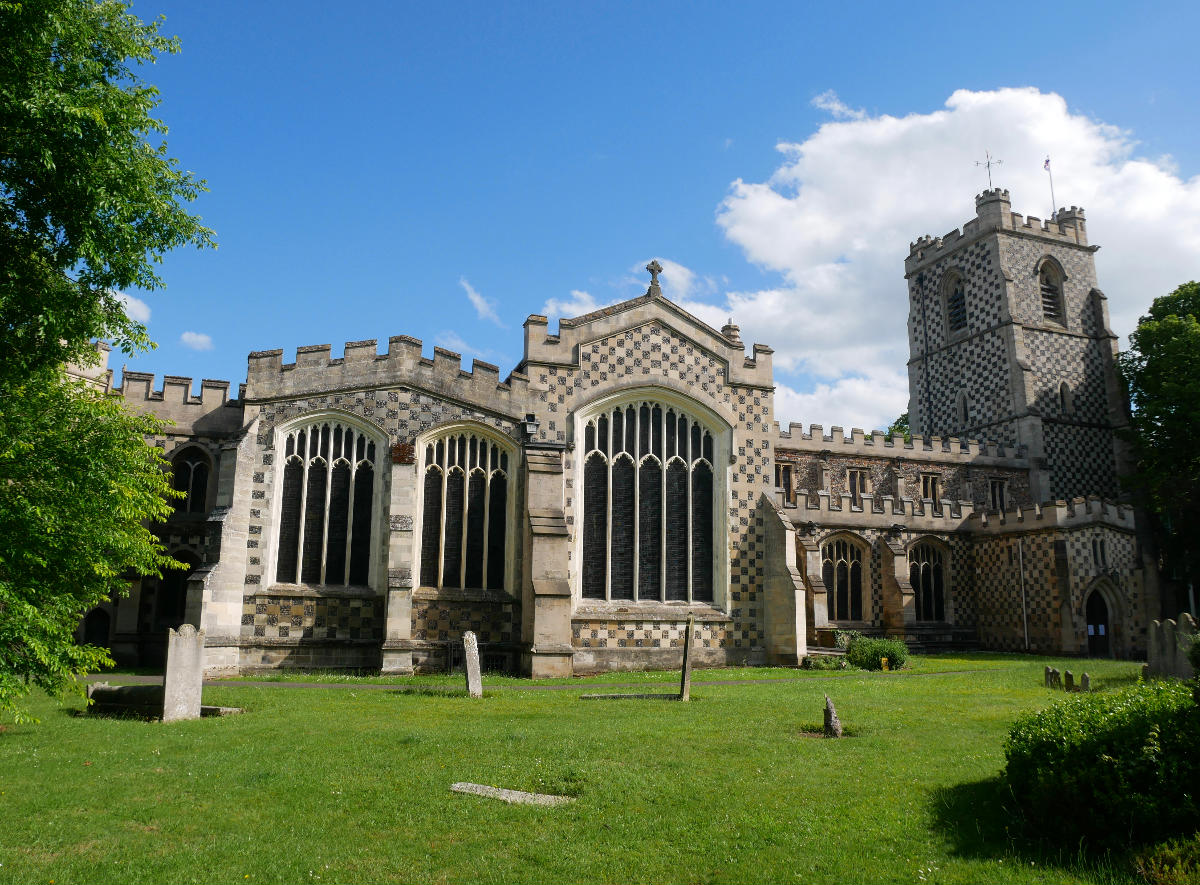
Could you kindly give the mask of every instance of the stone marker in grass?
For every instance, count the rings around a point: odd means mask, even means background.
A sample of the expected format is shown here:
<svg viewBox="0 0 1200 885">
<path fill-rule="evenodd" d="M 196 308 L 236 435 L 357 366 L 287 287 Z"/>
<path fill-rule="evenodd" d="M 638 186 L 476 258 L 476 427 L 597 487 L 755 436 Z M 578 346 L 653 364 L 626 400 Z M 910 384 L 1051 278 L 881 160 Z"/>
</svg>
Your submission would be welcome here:
<svg viewBox="0 0 1200 885">
<path fill-rule="evenodd" d="M 580 699 L 595 700 L 641 699 L 660 700 L 676 700 L 686 702 L 690 700 L 691 669 L 691 642 L 694 629 L 694 616 L 688 616 L 685 630 L 681 676 L 680 690 L 678 694 L 653 693 L 635 693 L 591 694 L 580 695 Z"/>
<path fill-rule="evenodd" d="M 470 698 L 482 698 L 482 690 L 478 644 L 475 634 L 471 631 L 466 631 L 463 636 L 467 690 Z"/>
<path fill-rule="evenodd" d="M 1090 684 L 1090 675 L 1085 671 L 1081 676 L 1079 690 L 1082 692 L 1089 692 L 1091 687 Z"/>
<path fill-rule="evenodd" d="M 843 733 L 842 726 L 832 701 L 827 694 L 825 697 L 824 722 L 824 736 L 827 738 L 841 738 Z"/>
<path fill-rule="evenodd" d="M 1066 692 L 1074 692 L 1076 689 L 1072 671 L 1066 670 L 1063 674 L 1063 678 L 1064 688 Z"/>
<path fill-rule="evenodd" d="M 203 675 L 205 632 L 190 624 L 184 624 L 176 631 L 172 629 L 168 630 L 167 657 L 163 693 L 162 721 L 166 722 L 200 718 Z"/>
<path fill-rule="evenodd" d="M 567 804 L 575 801 L 573 797 L 557 795 L 533 793 L 522 791 L 505 789 L 467 782 L 459 782 L 451 785 L 450 790 L 455 792 L 480 796 L 499 800 L 512 804 L 523 804 L 547 806 L 555 806 Z"/>
</svg>

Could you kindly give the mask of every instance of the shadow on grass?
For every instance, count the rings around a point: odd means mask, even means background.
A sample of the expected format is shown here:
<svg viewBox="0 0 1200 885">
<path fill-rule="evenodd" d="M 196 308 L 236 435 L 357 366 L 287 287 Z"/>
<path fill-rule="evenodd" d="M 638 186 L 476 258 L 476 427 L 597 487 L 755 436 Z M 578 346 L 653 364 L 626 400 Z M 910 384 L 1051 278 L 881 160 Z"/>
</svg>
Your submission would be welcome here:
<svg viewBox="0 0 1200 885">
<path fill-rule="evenodd" d="M 1075 874 L 1100 883 L 1129 881 L 1130 867 L 1127 859 L 1106 854 L 1089 853 L 1078 846 L 1054 845 L 1049 838 L 1043 840 L 1031 839 L 1021 831 L 1022 816 L 1016 802 L 1000 776 L 985 780 L 936 789 L 931 802 L 931 812 L 935 825 L 949 840 L 951 853 L 964 858 L 1010 861 L 1022 866 L 1031 865 L 1068 870 Z"/>
</svg>

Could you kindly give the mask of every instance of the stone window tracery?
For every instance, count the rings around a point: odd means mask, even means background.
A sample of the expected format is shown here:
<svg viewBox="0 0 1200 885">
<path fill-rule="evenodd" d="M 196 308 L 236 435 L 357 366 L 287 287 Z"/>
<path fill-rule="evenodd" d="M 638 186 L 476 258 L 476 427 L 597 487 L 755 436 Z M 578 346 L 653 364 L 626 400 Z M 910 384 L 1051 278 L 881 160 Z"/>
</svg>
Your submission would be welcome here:
<svg viewBox="0 0 1200 885">
<path fill-rule="evenodd" d="M 940 548 L 928 542 L 922 542 L 914 547 L 909 554 L 910 580 L 916 599 L 917 621 L 944 621 L 946 608 L 945 603 L 946 587 L 945 564 L 943 552 Z"/>
<path fill-rule="evenodd" d="M 1046 322 L 1062 325 L 1064 321 L 1062 275 L 1053 261 L 1048 259 L 1042 263 L 1038 276 L 1043 317 Z"/>
<path fill-rule="evenodd" d="M 948 330 L 953 333 L 965 330 L 967 326 L 967 309 L 965 295 L 965 284 L 963 279 L 958 273 L 952 273 L 944 284 L 947 324 Z"/>
<path fill-rule="evenodd" d="M 420 548 L 420 586 L 437 588 L 506 590 L 510 462 L 513 457 L 505 443 L 472 429 L 453 429 L 425 442 L 423 454 L 423 509 Z"/>
<path fill-rule="evenodd" d="M 822 573 L 828 596 L 827 609 L 829 619 L 835 621 L 859 621 L 863 619 L 863 551 L 860 545 L 846 538 L 838 538 L 825 543 L 822 548 Z"/>
<path fill-rule="evenodd" d="M 698 602 L 714 602 L 714 534 L 715 528 L 714 435 L 710 429 L 690 412 L 678 406 L 651 400 L 640 400 L 607 408 L 584 422 L 581 590 L 585 599 Z"/>
<path fill-rule="evenodd" d="M 199 449 L 191 445 L 173 457 L 173 471 L 172 488 L 185 494 L 184 498 L 174 500 L 175 510 L 180 513 L 201 513 L 206 512 L 207 489 L 210 472 L 208 457 Z"/>
<path fill-rule="evenodd" d="M 284 461 L 280 501 L 276 578 L 277 582 L 331 585 L 367 585 L 370 578 L 370 559 L 375 477 L 376 442 L 360 429 L 336 418 L 323 418 L 287 431 L 283 443 Z"/>
</svg>

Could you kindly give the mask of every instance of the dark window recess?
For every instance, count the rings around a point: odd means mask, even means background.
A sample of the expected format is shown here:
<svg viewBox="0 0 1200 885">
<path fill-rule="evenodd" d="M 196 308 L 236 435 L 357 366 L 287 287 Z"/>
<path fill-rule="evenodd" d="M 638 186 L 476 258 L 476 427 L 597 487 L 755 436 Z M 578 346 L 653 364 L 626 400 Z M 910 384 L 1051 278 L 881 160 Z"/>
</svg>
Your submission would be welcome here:
<svg viewBox="0 0 1200 885">
<path fill-rule="evenodd" d="M 713 602 L 713 474 L 707 464 L 701 462 L 692 470 L 692 597 L 694 601 Z"/>
<path fill-rule="evenodd" d="M 486 480 L 482 471 L 477 469 L 471 472 L 468 483 L 466 575 L 466 586 L 472 588 L 483 587 L 484 548 L 485 544 L 484 531 L 486 495 Z"/>
<path fill-rule="evenodd" d="M 330 486 L 329 519 L 326 572 L 326 584 L 344 584 L 346 580 L 346 550 L 350 521 L 350 467 L 344 462 L 339 462 L 333 469 Z"/>
<path fill-rule="evenodd" d="M 464 476 L 462 470 L 457 468 L 449 470 L 446 482 L 445 505 L 445 531 L 442 578 L 442 587 L 459 588 L 463 587 L 461 570 L 462 566 L 463 519 L 464 511 Z"/>
<path fill-rule="evenodd" d="M 607 583 L 606 563 L 608 502 L 607 497 L 607 466 L 602 456 L 597 454 L 590 457 L 585 465 L 584 487 L 583 530 L 582 593 L 585 598 L 605 599 Z"/>
<path fill-rule="evenodd" d="M 438 575 L 442 506 L 442 491 L 443 481 L 441 469 L 434 466 L 427 469 L 424 488 L 422 537 L 421 546 L 421 571 L 420 582 L 422 586 L 434 587 L 438 586 Z"/>
<path fill-rule="evenodd" d="M 635 480 L 633 463 L 627 458 L 618 458 L 612 469 L 612 518 L 610 564 L 612 574 L 611 583 L 611 599 L 634 599 L 634 560 L 637 553 L 634 534 L 635 518 L 634 488 Z"/>
<path fill-rule="evenodd" d="M 665 505 L 667 514 L 666 525 L 665 563 L 666 581 L 666 599 L 673 601 L 686 601 L 688 597 L 688 539 L 687 535 L 688 495 L 687 470 L 680 460 L 672 460 L 667 467 Z"/>
<path fill-rule="evenodd" d="M 823 545 L 823 579 L 826 583 L 828 615 L 831 620 L 863 620 L 862 566 L 862 550 L 856 544 L 845 539 L 838 539 Z"/>
<path fill-rule="evenodd" d="M 173 468 L 173 480 L 172 487 L 176 490 L 184 493 L 184 498 L 173 500 L 173 505 L 177 512 L 186 513 L 196 513 L 207 512 L 205 507 L 209 470 L 208 464 L 204 455 L 197 448 L 189 448 L 175 457 Z"/>
<path fill-rule="evenodd" d="M 642 599 L 659 599 L 661 595 L 662 565 L 662 473 L 660 465 L 652 459 L 647 459 L 639 469 L 639 491 L 638 596 Z"/>
<path fill-rule="evenodd" d="M 301 488 L 303 469 L 298 457 L 290 457 L 285 465 L 280 510 L 278 559 L 277 560 L 277 580 L 286 583 L 295 583 L 298 579 L 297 571 L 299 539 Z"/>
<path fill-rule="evenodd" d="M 325 516 L 325 496 L 327 476 L 326 464 L 318 458 L 310 463 L 308 472 L 307 493 L 304 510 L 304 540 L 301 571 L 301 580 L 305 583 L 321 583 L 322 545 Z"/>
<path fill-rule="evenodd" d="M 505 588 L 507 491 L 505 474 L 496 473 L 490 481 L 490 495 L 488 532 L 487 589 L 501 590 Z"/>
<path fill-rule="evenodd" d="M 951 282 L 947 298 L 947 313 L 950 332 L 956 332 L 967 328 L 967 315 L 964 284 L 961 278 L 956 278 Z"/>
<path fill-rule="evenodd" d="M 942 552 L 937 548 L 929 544 L 918 544 L 910 553 L 910 580 L 916 596 L 917 610 L 917 621 L 945 621 L 945 569 Z"/>
<path fill-rule="evenodd" d="M 354 496 L 350 568 L 349 573 L 349 583 L 353 585 L 364 585 L 368 584 L 372 532 L 371 522 L 373 491 L 373 467 L 365 462 L 358 466 L 354 480 Z"/>
<path fill-rule="evenodd" d="M 1039 276 L 1039 284 L 1044 320 L 1059 324 L 1063 323 L 1062 292 L 1061 285 L 1055 272 L 1050 267 L 1044 267 Z"/>
</svg>

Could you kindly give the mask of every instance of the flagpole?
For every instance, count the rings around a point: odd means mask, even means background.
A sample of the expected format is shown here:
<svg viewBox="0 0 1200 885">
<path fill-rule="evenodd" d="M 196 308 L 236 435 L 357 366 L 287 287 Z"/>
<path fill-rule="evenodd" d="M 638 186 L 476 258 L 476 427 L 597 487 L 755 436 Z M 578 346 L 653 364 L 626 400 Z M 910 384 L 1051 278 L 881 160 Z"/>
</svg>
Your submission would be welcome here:
<svg viewBox="0 0 1200 885">
<path fill-rule="evenodd" d="M 1050 220 L 1054 220 L 1056 217 L 1056 208 L 1057 204 L 1055 198 L 1053 184 L 1053 177 L 1049 155 L 1047 155 L 1044 167 L 1049 175 L 1049 179 L 1052 205 L 1051 208 Z"/>
</svg>

